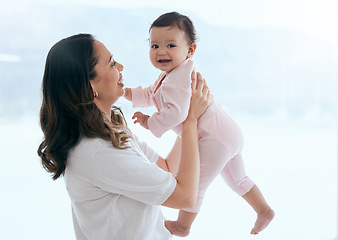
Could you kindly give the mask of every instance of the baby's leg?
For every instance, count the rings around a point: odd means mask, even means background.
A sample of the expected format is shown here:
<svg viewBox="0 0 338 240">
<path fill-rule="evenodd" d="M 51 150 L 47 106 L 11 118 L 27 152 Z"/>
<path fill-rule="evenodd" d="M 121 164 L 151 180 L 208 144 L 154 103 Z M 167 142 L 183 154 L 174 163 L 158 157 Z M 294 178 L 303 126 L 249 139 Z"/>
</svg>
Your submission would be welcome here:
<svg viewBox="0 0 338 240">
<path fill-rule="evenodd" d="M 240 153 L 238 156 L 234 158 L 229 161 L 221 172 L 221 175 L 225 181 L 232 189 L 246 200 L 250 206 L 254 209 L 257 214 L 257 219 L 254 227 L 251 231 L 251 234 L 257 234 L 265 228 L 266 228 L 273 218 L 274 216 L 274 212 L 268 205 L 259 189 L 246 175 L 242 157 Z"/>
<path fill-rule="evenodd" d="M 220 173 L 220 174 L 229 187 L 239 195 L 242 196 L 248 192 L 255 184 L 246 174 L 243 161 L 241 154 L 238 154 L 237 156 L 227 162 L 225 166 Z"/>
<path fill-rule="evenodd" d="M 254 227 L 251 231 L 251 234 L 257 234 L 261 231 L 265 229 L 267 227 L 274 217 L 275 213 L 274 212 L 269 206 L 265 200 L 261 192 L 257 186 L 255 185 L 249 192 L 242 196 L 256 212 L 257 214 L 257 218 Z"/>
</svg>

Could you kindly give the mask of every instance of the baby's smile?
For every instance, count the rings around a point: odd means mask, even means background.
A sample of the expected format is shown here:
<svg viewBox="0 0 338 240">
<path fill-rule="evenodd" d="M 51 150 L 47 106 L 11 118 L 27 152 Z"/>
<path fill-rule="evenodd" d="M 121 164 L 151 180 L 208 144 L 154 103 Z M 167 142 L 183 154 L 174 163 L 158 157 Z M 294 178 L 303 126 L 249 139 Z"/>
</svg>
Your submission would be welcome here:
<svg viewBox="0 0 338 240">
<path fill-rule="evenodd" d="M 160 63 L 167 63 L 171 61 L 170 59 L 161 59 L 157 61 Z"/>
</svg>

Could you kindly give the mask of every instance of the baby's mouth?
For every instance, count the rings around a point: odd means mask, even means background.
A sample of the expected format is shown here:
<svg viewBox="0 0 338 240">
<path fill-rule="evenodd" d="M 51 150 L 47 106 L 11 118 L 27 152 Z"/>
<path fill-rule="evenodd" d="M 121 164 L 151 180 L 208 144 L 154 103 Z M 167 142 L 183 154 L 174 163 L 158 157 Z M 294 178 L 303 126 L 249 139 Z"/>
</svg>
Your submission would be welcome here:
<svg viewBox="0 0 338 240">
<path fill-rule="evenodd" d="M 160 63 L 167 63 L 171 61 L 170 59 L 161 59 L 157 61 Z"/>
</svg>

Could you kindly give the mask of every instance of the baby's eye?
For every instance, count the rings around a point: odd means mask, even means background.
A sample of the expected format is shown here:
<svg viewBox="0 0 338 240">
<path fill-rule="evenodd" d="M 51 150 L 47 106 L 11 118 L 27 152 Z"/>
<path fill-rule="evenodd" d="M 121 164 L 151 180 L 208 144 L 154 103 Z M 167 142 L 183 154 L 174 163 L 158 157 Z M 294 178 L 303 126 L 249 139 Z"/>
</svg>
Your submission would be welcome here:
<svg viewBox="0 0 338 240">
<path fill-rule="evenodd" d="M 170 48 L 174 48 L 176 46 L 174 44 L 170 44 L 166 47 Z"/>
<path fill-rule="evenodd" d="M 116 63 L 113 59 L 111 65 L 113 67 L 115 67 Z"/>
<path fill-rule="evenodd" d="M 152 45 L 151 48 L 156 49 L 160 47 L 157 45 Z"/>
</svg>

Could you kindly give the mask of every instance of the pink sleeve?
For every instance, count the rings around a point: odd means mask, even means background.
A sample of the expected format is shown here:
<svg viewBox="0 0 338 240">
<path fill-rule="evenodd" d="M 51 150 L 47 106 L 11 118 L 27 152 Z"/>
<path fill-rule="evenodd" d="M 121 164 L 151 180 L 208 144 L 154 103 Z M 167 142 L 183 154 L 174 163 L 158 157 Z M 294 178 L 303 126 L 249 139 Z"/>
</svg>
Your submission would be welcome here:
<svg viewBox="0 0 338 240">
<path fill-rule="evenodd" d="M 133 108 L 154 106 L 153 105 L 153 103 L 151 99 L 152 90 L 152 86 L 146 87 L 148 88 L 142 88 L 140 85 L 139 87 L 130 89 L 132 90 L 132 104 Z"/>
<path fill-rule="evenodd" d="M 163 82 L 160 90 L 161 92 L 161 99 L 163 107 L 161 112 L 157 112 L 152 115 L 148 120 L 148 125 L 150 130 L 156 137 L 160 137 L 167 131 L 175 127 L 183 122 L 186 118 L 188 114 L 190 104 L 191 90 L 191 73 L 193 70 L 193 60 L 187 60 L 178 67 L 170 73 L 167 77 L 166 81 Z"/>
<path fill-rule="evenodd" d="M 151 97 L 155 88 L 155 86 L 157 86 L 160 80 L 163 78 L 164 74 L 165 73 L 162 73 L 155 82 L 155 83 L 145 88 L 143 88 L 140 86 L 136 88 L 131 88 L 132 94 L 132 104 L 133 108 L 142 108 L 146 107 L 155 106 Z"/>
</svg>

